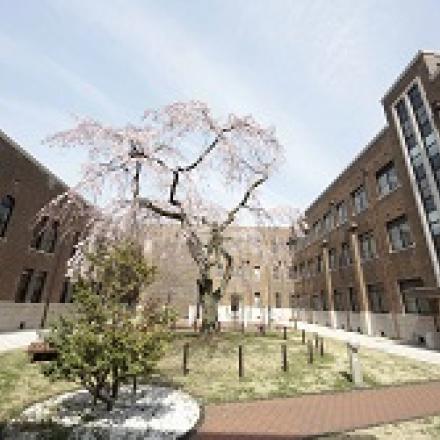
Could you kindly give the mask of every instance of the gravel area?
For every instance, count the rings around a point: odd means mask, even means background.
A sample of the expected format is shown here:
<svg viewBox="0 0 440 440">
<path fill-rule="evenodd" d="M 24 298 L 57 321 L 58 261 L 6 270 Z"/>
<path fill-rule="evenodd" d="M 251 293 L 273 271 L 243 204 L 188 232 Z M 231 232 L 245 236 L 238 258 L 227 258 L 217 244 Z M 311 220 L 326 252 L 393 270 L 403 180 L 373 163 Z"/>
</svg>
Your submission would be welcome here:
<svg viewBox="0 0 440 440">
<path fill-rule="evenodd" d="M 7 440 L 26 440 L 55 439 L 59 438 L 88 440 L 157 439 L 176 439 L 193 429 L 200 417 L 200 407 L 196 400 L 186 393 L 168 387 L 141 385 L 134 396 L 130 387 L 123 387 L 117 402 L 111 412 L 106 411 L 104 405 L 100 403 L 94 408 L 90 394 L 86 391 L 76 391 L 63 394 L 33 405 L 25 410 L 19 419 L 14 420 L 7 428 L 5 434 Z"/>
</svg>

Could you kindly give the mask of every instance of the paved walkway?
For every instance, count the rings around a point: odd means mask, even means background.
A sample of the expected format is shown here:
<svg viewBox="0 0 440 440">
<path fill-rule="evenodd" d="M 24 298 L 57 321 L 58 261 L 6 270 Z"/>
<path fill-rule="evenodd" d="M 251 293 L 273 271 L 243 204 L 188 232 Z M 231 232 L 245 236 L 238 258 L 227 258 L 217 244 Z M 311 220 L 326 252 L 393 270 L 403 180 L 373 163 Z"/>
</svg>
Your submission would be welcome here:
<svg viewBox="0 0 440 440">
<path fill-rule="evenodd" d="M 440 382 L 429 382 L 424 384 L 397 386 L 378 389 L 358 390 L 335 393 L 307 395 L 298 397 L 256 401 L 247 403 L 234 403 L 208 406 L 205 410 L 205 418 L 195 437 L 198 440 L 231 439 L 275 439 L 280 438 L 299 439 L 322 434 L 345 431 L 436 414 L 440 414 Z"/>
<path fill-rule="evenodd" d="M 383 337 L 375 337 L 364 335 L 354 332 L 350 332 L 339 329 L 334 329 L 314 324 L 310 324 L 303 322 L 298 322 L 298 329 L 304 329 L 308 332 L 317 332 L 320 336 L 337 339 L 346 342 L 355 340 L 359 342 L 360 346 L 378 350 L 388 353 L 403 356 L 408 358 L 435 364 L 440 365 L 440 351 L 426 349 L 425 347 L 418 347 L 405 344 L 401 341 L 391 339 Z"/>
<path fill-rule="evenodd" d="M 27 330 L 25 331 L 20 331 L 8 333 L 0 333 L 0 352 L 2 352 L 13 349 L 24 348 L 28 346 L 32 342 L 36 341 L 38 338 L 36 330 Z"/>
</svg>

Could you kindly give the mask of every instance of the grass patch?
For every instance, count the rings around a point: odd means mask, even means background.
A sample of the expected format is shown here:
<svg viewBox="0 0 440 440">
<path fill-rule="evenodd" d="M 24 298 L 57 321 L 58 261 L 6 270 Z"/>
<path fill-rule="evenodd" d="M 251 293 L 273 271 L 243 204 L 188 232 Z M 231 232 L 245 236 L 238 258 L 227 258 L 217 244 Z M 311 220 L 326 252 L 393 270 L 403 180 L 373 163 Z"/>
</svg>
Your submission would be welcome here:
<svg viewBox="0 0 440 440">
<path fill-rule="evenodd" d="M 0 424 L 16 416 L 27 406 L 35 402 L 40 401 L 55 394 L 74 389 L 75 385 L 70 383 L 62 382 L 52 382 L 41 373 L 39 365 L 30 363 L 27 354 L 22 351 L 12 351 L 0 354 Z"/>
<path fill-rule="evenodd" d="M 177 333 L 165 356 L 160 362 L 157 371 L 158 376 L 179 386 L 198 398 L 204 403 L 212 403 L 232 401 L 244 401 L 268 398 L 293 396 L 303 393 L 342 390 L 348 390 L 353 387 L 348 374 L 348 365 L 346 347 L 342 342 L 326 339 L 324 358 L 315 352 L 315 361 L 312 366 L 307 363 L 307 346 L 301 344 L 301 333 L 291 331 L 286 342 L 282 338 L 282 332 L 268 332 L 266 336 L 261 336 L 254 333 L 224 333 L 207 338 L 200 335 Z M 11 351 L 0 355 L 0 424 L 18 415 L 26 406 L 56 394 L 75 388 L 75 384 L 60 382 L 51 382 L 41 374 L 39 365 L 29 363 L 27 356 L 23 351 Z M 429 364 L 366 349 L 360 348 L 360 356 L 366 386 L 370 387 L 433 379 L 440 379 L 440 371 Z M 188 366 L 191 372 L 185 376 L 182 371 L 183 344 L 187 342 L 190 346 Z M 238 378 L 238 344 L 244 345 L 244 378 Z M 288 373 L 281 370 L 281 347 L 283 343 L 287 343 L 288 363 Z"/>
</svg>

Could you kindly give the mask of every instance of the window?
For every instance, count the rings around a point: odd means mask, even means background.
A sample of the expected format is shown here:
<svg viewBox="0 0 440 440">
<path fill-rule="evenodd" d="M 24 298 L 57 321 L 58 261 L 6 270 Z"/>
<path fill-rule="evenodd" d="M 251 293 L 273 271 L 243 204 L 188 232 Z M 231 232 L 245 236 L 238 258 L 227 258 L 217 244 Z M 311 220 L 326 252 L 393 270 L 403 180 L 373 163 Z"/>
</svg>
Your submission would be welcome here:
<svg viewBox="0 0 440 440">
<path fill-rule="evenodd" d="M 273 254 L 277 253 L 278 249 L 278 244 L 276 238 L 273 238 L 271 241 L 271 249 Z"/>
<path fill-rule="evenodd" d="M 409 104 L 413 111 L 417 123 L 413 125 L 413 120 L 410 114 L 410 109 L 407 105 L 407 101 L 402 97 L 395 106 L 395 114 L 398 121 L 419 190 L 425 210 L 426 218 L 429 224 L 433 240 L 438 254 L 440 254 L 440 240 L 438 236 L 440 232 L 440 217 L 439 213 L 440 207 L 436 206 L 427 178 L 426 170 L 422 156 L 423 152 L 417 141 L 417 131 L 426 147 L 425 151 L 438 186 L 440 189 L 440 173 L 438 169 L 440 165 L 440 158 L 439 154 L 440 148 L 439 141 L 432 129 L 432 124 L 429 120 L 429 116 L 423 99 L 419 85 L 415 83 L 408 92 Z"/>
<path fill-rule="evenodd" d="M 313 295 L 312 298 L 312 309 L 315 311 L 321 311 L 322 309 L 321 299 L 319 295 Z"/>
<path fill-rule="evenodd" d="M 317 258 L 317 273 L 321 273 L 323 269 L 323 262 L 322 257 L 320 254 Z"/>
<path fill-rule="evenodd" d="M 364 211 L 368 206 L 367 194 L 364 186 L 362 184 L 360 187 L 355 190 L 352 194 L 353 207 L 355 215 L 356 214 L 358 214 Z"/>
<path fill-rule="evenodd" d="M 413 243 L 411 236 L 410 229 L 406 216 L 402 216 L 392 221 L 387 223 L 387 228 L 390 245 L 392 251 L 397 251 L 405 249 L 412 245 Z"/>
<path fill-rule="evenodd" d="M 288 269 L 288 275 L 289 279 L 296 279 L 296 270 L 297 270 L 296 266 L 289 266 Z"/>
<path fill-rule="evenodd" d="M 388 194 L 398 187 L 398 181 L 396 172 L 395 167 L 393 162 L 391 162 L 376 173 L 376 179 L 377 183 L 378 193 L 380 197 L 384 196 Z"/>
<path fill-rule="evenodd" d="M 344 242 L 341 246 L 341 251 L 339 259 L 340 265 L 340 267 L 345 267 L 351 264 L 352 263 L 350 249 L 348 243 Z"/>
<path fill-rule="evenodd" d="M 324 311 L 328 311 L 327 296 L 324 291 L 321 291 L 320 295 L 321 299 L 322 309 Z"/>
<path fill-rule="evenodd" d="M 331 270 L 335 270 L 336 268 L 336 250 L 337 249 L 333 248 L 329 250 L 329 269 Z"/>
<path fill-rule="evenodd" d="M 77 231 L 78 232 L 75 232 L 72 243 L 72 248 L 70 256 L 71 259 L 75 254 L 78 248 L 79 241 L 80 239 L 81 233 Z"/>
<path fill-rule="evenodd" d="M 239 295 L 237 294 L 231 294 L 231 312 L 238 312 L 239 310 L 239 301 L 240 303 Z"/>
<path fill-rule="evenodd" d="M 34 272 L 34 269 L 25 269 L 21 275 L 18 285 L 16 296 L 16 302 L 28 302 L 37 303 L 41 301 L 42 294 L 44 287 L 47 273 L 43 271 Z"/>
<path fill-rule="evenodd" d="M 60 297 L 60 303 L 68 303 L 72 302 L 73 285 L 70 279 L 66 278 L 63 283 L 62 289 Z"/>
<path fill-rule="evenodd" d="M 296 295 L 292 293 L 291 293 L 289 297 L 289 307 L 291 308 L 295 308 L 297 306 Z"/>
<path fill-rule="evenodd" d="M 276 292 L 275 295 L 275 307 L 277 308 L 281 308 L 282 306 L 282 301 L 281 294 L 280 292 Z"/>
<path fill-rule="evenodd" d="M 35 249 L 50 253 L 54 251 L 58 236 L 59 223 L 55 221 L 50 222 L 48 217 L 43 217 L 34 228 L 32 241 L 31 242 L 31 247 Z"/>
<path fill-rule="evenodd" d="M 15 203 L 15 199 L 10 195 L 6 195 L 2 200 L 0 204 L 0 237 L 4 237 L 14 208 Z"/>
<path fill-rule="evenodd" d="M 348 218 L 348 213 L 347 206 L 344 200 L 336 205 L 337 221 L 337 225 L 342 225 L 346 223 Z"/>
<path fill-rule="evenodd" d="M 257 307 L 261 307 L 261 297 L 260 292 L 255 292 L 254 295 L 254 306 Z"/>
<path fill-rule="evenodd" d="M 29 287 L 30 282 L 32 278 L 33 273 L 33 269 L 25 269 L 22 273 L 20 277 L 17 289 L 16 295 L 15 302 L 20 303 L 27 302 L 27 295 Z"/>
<path fill-rule="evenodd" d="M 360 310 L 359 304 L 358 297 L 354 288 L 353 287 L 349 287 L 349 294 L 350 308 L 352 312 L 359 312 Z"/>
<path fill-rule="evenodd" d="M 402 298 L 402 302 L 404 306 L 405 313 L 422 314 L 428 315 L 433 313 L 434 308 L 429 299 L 416 297 L 408 294 L 416 288 L 425 286 L 421 278 L 415 278 L 417 279 L 398 280 L 399 287 Z"/>
<path fill-rule="evenodd" d="M 260 266 L 254 266 L 254 274 L 256 279 L 259 280 L 260 278 Z"/>
<path fill-rule="evenodd" d="M 369 306 L 370 310 L 374 313 L 387 313 L 388 311 L 387 305 L 385 299 L 383 288 L 382 284 L 369 284 L 367 287 L 367 291 Z"/>
<path fill-rule="evenodd" d="M 359 238 L 360 254 L 361 260 L 366 261 L 371 259 L 375 257 L 376 255 L 376 247 L 374 237 L 371 231 L 370 231 L 359 236 Z"/>
<path fill-rule="evenodd" d="M 345 309 L 345 303 L 343 295 L 343 293 L 335 289 L 334 292 L 334 301 L 335 311 L 344 311 Z"/>
<path fill-rule="evenodd" d="M 314 274 L 314 267 L 313 260 L 311 259 L 309 259 L 307 264 L 308 268 L 308 270 L 309 276 L 313 276 Z"/>
<path fill-rule="evenodd" d="M 328 211 L 328 212 L 324 214 L 323 221 L 323 226 L 324 232 L 328 232 L 332 230 L 334 226 L 334 218 L 331 211 Z"/>
</svg>

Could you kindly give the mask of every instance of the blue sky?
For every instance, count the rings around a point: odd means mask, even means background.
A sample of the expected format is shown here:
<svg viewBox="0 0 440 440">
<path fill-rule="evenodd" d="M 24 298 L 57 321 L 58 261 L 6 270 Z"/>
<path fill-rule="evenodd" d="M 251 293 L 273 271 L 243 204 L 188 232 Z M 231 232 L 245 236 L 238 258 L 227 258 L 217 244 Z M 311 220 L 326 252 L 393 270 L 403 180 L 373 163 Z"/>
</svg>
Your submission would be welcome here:
<svg viewBox="0 0 440 440">
<path fill-rule="evenodd" d="M 288 204 L 303 209 L 320 193 L 385 124 L 380 98 L 419 49 L 440 50 L 440 5 L 439 1 L 371 0 L 303 0 L 220 0 L 153 1 L 117 0 L 70 1 L 60 0 L 0 0 L 0 128 L 70 185 L 76 182 L 82 157 L 75 152 L 52 150 L 40 143 L 44 136 L 73 124 L 72 115 L 88 115 L 107 123 L 122 124 L 140 119 L 144 109 L 157 107 L 174 101 L 193 99 L 205 101 L 220 113 L 252 114 L 266 125 L 274 125 L 286 151 L 286 160 L 279 172 L 266 187 L 265 198 L 271 204 Z"/>
</svg>

